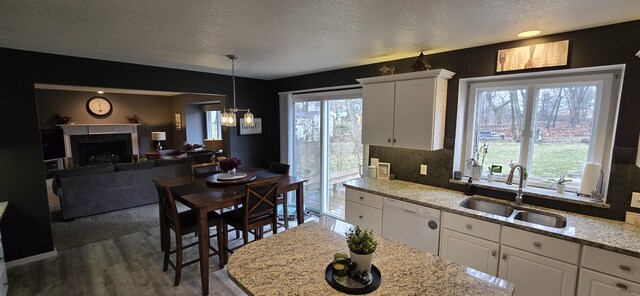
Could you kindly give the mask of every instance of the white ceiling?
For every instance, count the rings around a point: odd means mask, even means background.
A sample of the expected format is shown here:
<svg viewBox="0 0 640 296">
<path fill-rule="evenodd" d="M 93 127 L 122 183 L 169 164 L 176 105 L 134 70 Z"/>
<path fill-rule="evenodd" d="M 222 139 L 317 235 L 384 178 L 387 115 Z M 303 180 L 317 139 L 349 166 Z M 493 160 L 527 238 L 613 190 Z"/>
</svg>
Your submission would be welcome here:
<svg viewBox="0 0 640 296">
<path fill-rule="evenodd" d="M 542 29 L 544 35 L 640 19 L 640 0 L 353 0 L 201 0 L 197 1 L 165 0 L 0 0 L 0 47 L 4 47 L 141 64 L 225 74 L 230 74 L 231 65 L 225 54 L 237 54 L 236 74 L 240 76 L 267 79 L 285 77 L 415 56 L 425 49 L 425 54 L 513 40 L 518 32 L 531 29 Z"/>
</svg>

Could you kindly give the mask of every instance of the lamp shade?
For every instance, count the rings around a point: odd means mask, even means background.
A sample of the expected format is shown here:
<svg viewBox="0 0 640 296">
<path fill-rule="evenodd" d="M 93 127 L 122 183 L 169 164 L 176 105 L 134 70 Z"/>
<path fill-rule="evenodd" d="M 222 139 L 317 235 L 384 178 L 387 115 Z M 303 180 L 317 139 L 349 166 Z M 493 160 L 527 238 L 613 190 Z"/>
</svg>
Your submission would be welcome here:
<svg viewBox="0 0 640 296">
<path fill-rule="evenodd" d="M 162 141 L 166 140 L 166 132 L 152 132 L 151 136 L 152 140 L 157 141 Z"/>
</svg>

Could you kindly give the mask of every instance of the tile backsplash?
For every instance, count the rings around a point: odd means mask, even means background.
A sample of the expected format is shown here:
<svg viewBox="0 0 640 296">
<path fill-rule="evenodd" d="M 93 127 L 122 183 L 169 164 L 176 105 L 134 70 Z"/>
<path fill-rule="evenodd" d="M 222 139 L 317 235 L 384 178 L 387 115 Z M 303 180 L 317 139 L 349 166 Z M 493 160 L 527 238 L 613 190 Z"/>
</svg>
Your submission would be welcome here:
<svg viewBox="0 0 640 296">
<path fill-rule="evenodd" d="M 396 179 L 406 181 L 446 188 L 450 188 L 449 180 L 452 176 L 453 156 L 453 150 L 445 149 L 431 151 L 397 148 L 374 146 L 370 146 L 369 151 L 370 157 L 375 158 L 379 158 L 379 162 L 386 162 L 391 163 L 391 174 L 394 174 Z M 426 177 L 419 174 L 421 164 L 428 164 L 428 170 Z"/>
</svg>

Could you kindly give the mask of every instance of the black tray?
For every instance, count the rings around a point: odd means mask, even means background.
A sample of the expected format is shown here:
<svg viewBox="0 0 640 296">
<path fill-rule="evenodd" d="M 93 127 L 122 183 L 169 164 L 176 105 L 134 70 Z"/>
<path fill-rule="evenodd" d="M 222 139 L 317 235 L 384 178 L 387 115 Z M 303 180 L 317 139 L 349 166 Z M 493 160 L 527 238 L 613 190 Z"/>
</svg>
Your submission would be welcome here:
<svg viewBox="0 0 640 296">
<path fill-rule="evenodd" d="M 332 264 L 330 263 L 325 270 L 325 278 L 328 284 L 333 288 L 341 292 L 348 294 L 365 294 L 370 293 L 376 290 L 382 284 L 381 274 L 377 267 L 374 265 L 371 266 L 371 272 L 370 272 L 372 279 L 370 284 L 366 286 L 360 288 L 356 288 L 344 286 L 339 283 L 334 279 L 333 272 Z"/>
</svg>

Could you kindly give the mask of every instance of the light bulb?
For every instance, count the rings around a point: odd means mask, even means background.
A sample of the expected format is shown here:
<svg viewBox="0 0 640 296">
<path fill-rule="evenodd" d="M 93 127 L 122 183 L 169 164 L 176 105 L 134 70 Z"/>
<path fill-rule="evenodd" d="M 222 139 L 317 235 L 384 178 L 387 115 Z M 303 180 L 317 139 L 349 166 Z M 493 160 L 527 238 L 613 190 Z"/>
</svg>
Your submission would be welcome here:
<svg viewBox="0 0 640 296">
<path fill-rule="evenodd" d="M 227 126 L 236 126 L 236 117 L 235 113 L 231 112 L 229 112 L 228 115 Z"/>
<path fill-rule="evenodd" d="M 244 124 L 247 126 L 253 126 L 254 124 L 254 117 L 252 113 L 248 110 L 247 109 L 247 113 L 244 114 Z"/>
<path fill-rule="evenodd" d="M 223 111 L 221 115 L 221 125 L 226 126 L 227 124 L 227 112 L 225 111 Z"/>
</svg>

